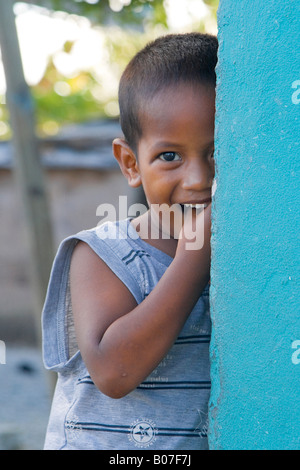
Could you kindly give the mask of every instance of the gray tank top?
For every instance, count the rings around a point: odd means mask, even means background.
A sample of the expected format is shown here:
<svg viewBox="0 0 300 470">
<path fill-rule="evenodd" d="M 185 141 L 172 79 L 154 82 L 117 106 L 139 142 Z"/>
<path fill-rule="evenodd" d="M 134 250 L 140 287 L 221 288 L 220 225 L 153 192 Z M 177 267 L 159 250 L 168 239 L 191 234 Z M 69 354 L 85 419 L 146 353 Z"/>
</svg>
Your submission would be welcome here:
<svg viewBox="0 0 300 470">
<path fill-rule="evenodd" d="M 172 261 L 171 257 L 145 242 L 140 238 L 128 219 L 117 222 L 110 222 L 67 238 L 61 243 L 54 261 L 42 316 L 44 366 L 59 373 L 46 435 L 45 449 L 108 450 L 195 450 L 208 449 L 207 438 L 207 415 L 210 390 L 209 347 L 211 326 L 209 312 L 209 286 L 206 287 L 169 352 L 148 377 L 133 391 L 121 399 L 113 399 L 100 392 L 93 382 L 78 350 L 75 337 L 69 287 L 69 268 L 73 249 L 79 240 L 86 242 L 128 288 L 138 303 L 142 302 L 155 286 Z"/>
</svg>

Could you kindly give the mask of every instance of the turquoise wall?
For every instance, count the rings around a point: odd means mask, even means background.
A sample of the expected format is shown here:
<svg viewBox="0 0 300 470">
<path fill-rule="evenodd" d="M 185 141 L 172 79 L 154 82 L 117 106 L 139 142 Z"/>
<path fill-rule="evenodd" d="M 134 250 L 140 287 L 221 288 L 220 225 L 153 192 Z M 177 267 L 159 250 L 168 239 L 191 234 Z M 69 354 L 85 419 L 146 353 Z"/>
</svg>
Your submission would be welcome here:
<svg viewBox="0 0 300 470">
<path fill-rule="evenodd" d="M 213 327 L 211 350 L 212 390 L 210 406 L 210 427 L 209 440 L 211 449 L 300 449 L 300 329 L 299 294 L 299 212 L 300 190 L 299 181 L 300 49 L 300 0 L 221 0 L 218 15 L 220 50 L 219 49 L 216 128 L 216 191 L 213 204 L 212 265 L 211 276 L 211 308 Z"/>
</svg>

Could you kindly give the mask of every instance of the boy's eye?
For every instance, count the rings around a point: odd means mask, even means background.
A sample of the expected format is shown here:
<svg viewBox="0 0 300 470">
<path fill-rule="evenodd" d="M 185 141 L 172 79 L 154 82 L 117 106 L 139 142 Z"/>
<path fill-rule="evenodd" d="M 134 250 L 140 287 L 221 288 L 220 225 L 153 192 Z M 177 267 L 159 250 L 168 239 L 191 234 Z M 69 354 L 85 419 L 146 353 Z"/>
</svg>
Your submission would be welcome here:
<svg viewBox="0 0 300 470">
<path fill-rule="evenodd" d="M 167 162 L 171 162 L 181 160 L 181 157 L 175 152 L 165 152 L 161 154 L 160 153 L 159 158 L 162 160 Z"/>
</svg>

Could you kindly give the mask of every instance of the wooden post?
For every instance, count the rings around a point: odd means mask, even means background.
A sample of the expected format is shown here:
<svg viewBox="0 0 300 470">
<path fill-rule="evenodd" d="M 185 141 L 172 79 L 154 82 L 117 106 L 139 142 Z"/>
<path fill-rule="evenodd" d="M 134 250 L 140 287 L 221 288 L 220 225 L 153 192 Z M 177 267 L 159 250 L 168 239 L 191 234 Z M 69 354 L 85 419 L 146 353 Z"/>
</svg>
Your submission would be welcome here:
<svg viewBox="0 0 300 470">
<path fill-rule="evenodd" d="M 41 312 L 46 292 L 54 252 L 52 238 L 51 227 L 44 183 L 44 177 L 39 154 L 37 140 L 35 134 L 35 124 L 33 102 L 28 85 L 25 82 L 13 9 L 13 0 L 0 0 L 0 44 L 5 73 L 7 88 L 7 102 L 13 134 L 13 141 L 15 154 L 14 165 L 17 183 L 20 188 L 23 201 L 24 212 L 28 227 L 31 268 L 31 277 L 34 289 L 35 306 L 33 306 L 35 313 L 36 328 L 39 342 L 41 338 Z"/>
</svg>

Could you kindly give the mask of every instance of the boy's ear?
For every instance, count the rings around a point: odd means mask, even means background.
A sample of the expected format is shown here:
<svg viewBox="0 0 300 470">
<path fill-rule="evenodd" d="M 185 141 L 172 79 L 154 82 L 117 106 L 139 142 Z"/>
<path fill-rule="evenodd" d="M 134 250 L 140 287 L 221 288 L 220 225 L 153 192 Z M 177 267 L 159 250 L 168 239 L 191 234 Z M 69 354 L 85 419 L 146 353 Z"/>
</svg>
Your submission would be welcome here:
<svg viewBox="0 0 300 470">
<path fill-rule="evenodd" d="M 128 144 L 124 139 L 118 138 L 114 140 L 112 145 L 113 147 L 113 153 L 115 157 L 118 162 L 122 172 L 131 187 L 139 187 L 142 183 L 137 162 L 136 158 L 134 153 Z"/>
</svg>

